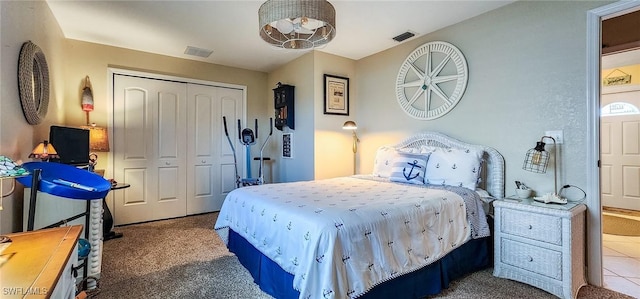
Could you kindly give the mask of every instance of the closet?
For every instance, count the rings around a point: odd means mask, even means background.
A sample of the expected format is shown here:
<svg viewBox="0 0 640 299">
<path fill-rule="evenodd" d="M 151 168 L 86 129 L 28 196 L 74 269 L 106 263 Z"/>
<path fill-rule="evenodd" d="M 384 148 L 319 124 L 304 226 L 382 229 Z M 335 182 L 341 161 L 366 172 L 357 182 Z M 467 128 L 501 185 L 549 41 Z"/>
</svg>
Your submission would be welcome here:
<svg viewBox="0 0 640 299">
<path fill-rule="evenodd" d="M 113 192 L 114 218 L 116 225 L 177 217 L 219 210 L 226 194 L 235 187 L 235 180 L 233 154 L 227 142 L 222 123 L 222 116 L 232 119 L 241 119 L 244 123 L 244 108 L 246 87 L 184 82 L 113 73 L 113 143 L 112 147 L 113 177 L 118 182 L 130 184 L 130 188 Z M 238 145 L 237 132 L 230 131 L 230 137 Z M 237 150 L 243 148 L 235 144 Z M 243 169 L 240 162 L 238 168 Z"/>
</svg>

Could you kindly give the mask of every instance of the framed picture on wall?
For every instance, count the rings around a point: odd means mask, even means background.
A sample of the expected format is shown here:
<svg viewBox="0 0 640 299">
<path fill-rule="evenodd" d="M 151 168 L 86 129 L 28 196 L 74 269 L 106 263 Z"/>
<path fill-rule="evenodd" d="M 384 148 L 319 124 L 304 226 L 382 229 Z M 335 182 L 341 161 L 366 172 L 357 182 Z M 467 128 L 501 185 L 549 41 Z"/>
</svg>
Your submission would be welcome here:
<svg viewBox="0 0 640 299">
<path fill-rule="evenodd" d="M 324 74 L 324 114 L 344 115 L 349 116 L 349 80 L 348 78 Z"/>
<path fill-rule="evenodd" d="M 285 158 L 292 158 L 292 153 L 293 137 L 293 133 L 283 133 L 282 136 L 282 157 Z"/>
</svg>

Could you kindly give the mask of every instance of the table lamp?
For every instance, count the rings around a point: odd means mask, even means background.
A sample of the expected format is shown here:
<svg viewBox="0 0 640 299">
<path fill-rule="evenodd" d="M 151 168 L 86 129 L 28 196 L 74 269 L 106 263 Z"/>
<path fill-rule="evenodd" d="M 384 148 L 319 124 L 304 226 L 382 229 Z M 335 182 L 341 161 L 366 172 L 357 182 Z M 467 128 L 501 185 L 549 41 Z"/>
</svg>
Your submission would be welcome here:
<svg viewBox="0 0 640 299">
<path fill-rule="evenodd" d="M 554 151 L 553 155 L 555 163 L 557 164 L 557 151 L 556 140 L 550 136 L 544 136 L 537 142 L 535 147 L 527 151 L 523 165 L 523 169 L 535 173 L 545 173 L 550 159 L 550 154 L 545 149 L 544 139 L 546 138 L 551 139 L 554 145 Z M 534 197 L 535 200 L 547 203 L 551 202 L 560 203 L 566 203 L 566 199 L 561 198 L 558 194 L 557 181 L 557 167 L 554 167 L 554 190 L 552 194 L 546 194 L 540 197 Z"/>
<path fill-rule="evenodd" d="M 109 147 L 108 132 L 106 127 L 98 127 L 94 122 L 89 126 L 82 126 L 82 128 L 90 131 L 89 141 L 90 143 L 90 156 L 89 171 L 93 172 L 97 163 L 98 156 L 95 152 L 109 152 L 110 148 Z"/>
<path fill-rule="evenodd" d="M 44 162 L 48 162 L 50 158 L 59 158 L 57 152 L 51 143 L 50 143 L 46 140 L 44 140 L 44 141 L 37 145 L 30 154 L 29 157 L 30 158 L 40 159 Z"/>
</svg>

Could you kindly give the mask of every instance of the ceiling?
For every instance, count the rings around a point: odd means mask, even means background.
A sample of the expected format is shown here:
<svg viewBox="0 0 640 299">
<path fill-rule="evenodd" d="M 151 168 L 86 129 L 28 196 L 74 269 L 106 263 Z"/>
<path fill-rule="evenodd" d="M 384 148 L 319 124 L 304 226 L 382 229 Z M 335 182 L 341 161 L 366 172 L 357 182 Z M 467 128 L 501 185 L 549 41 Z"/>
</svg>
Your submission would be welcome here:
<svg viewBox="0 0 640 299">
<path fill-rule="evenodd" d="M 66 38 L 195 60 L 252 70 L 268 72 L 299 57 L 309 51 L 276 49 L 260 39 L 258 32 L 258 9 L 264 1 L 86 1 L 46 0 Z M 392 1 L 330 0 L 336 11 L 336 38 L 318 51 L 357 60 L 398 45 L 392 38 L 407 31 L 417 34 L 412 39 L 473 17 L 515 1 L 436 1 L 432 0 Z M 184 54 L 187 46 L 213 50 L 213 54 L 208 59 Z"/>
</svg>

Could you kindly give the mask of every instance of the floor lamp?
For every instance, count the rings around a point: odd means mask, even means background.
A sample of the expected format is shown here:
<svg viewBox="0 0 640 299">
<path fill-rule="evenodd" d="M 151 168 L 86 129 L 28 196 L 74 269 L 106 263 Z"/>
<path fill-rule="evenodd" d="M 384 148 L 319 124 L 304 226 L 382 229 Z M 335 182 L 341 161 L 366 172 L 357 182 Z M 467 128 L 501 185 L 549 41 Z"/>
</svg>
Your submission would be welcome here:
<svg viewBox="0 0 640 299">
<path fill-rule="evenodd" d="M 353 121 L 346 121 L 343 125 L 343 129 L 348 130 L 352 130 L 353 134 L 353 143 L 352 148 L 354 157 L 353 158 L 353 173 L 355 176 L 356 172 L 356 162 L 357 144 L 359 140 L 356 133 L 357 127 L 356 123 Z"/>
</svg>

